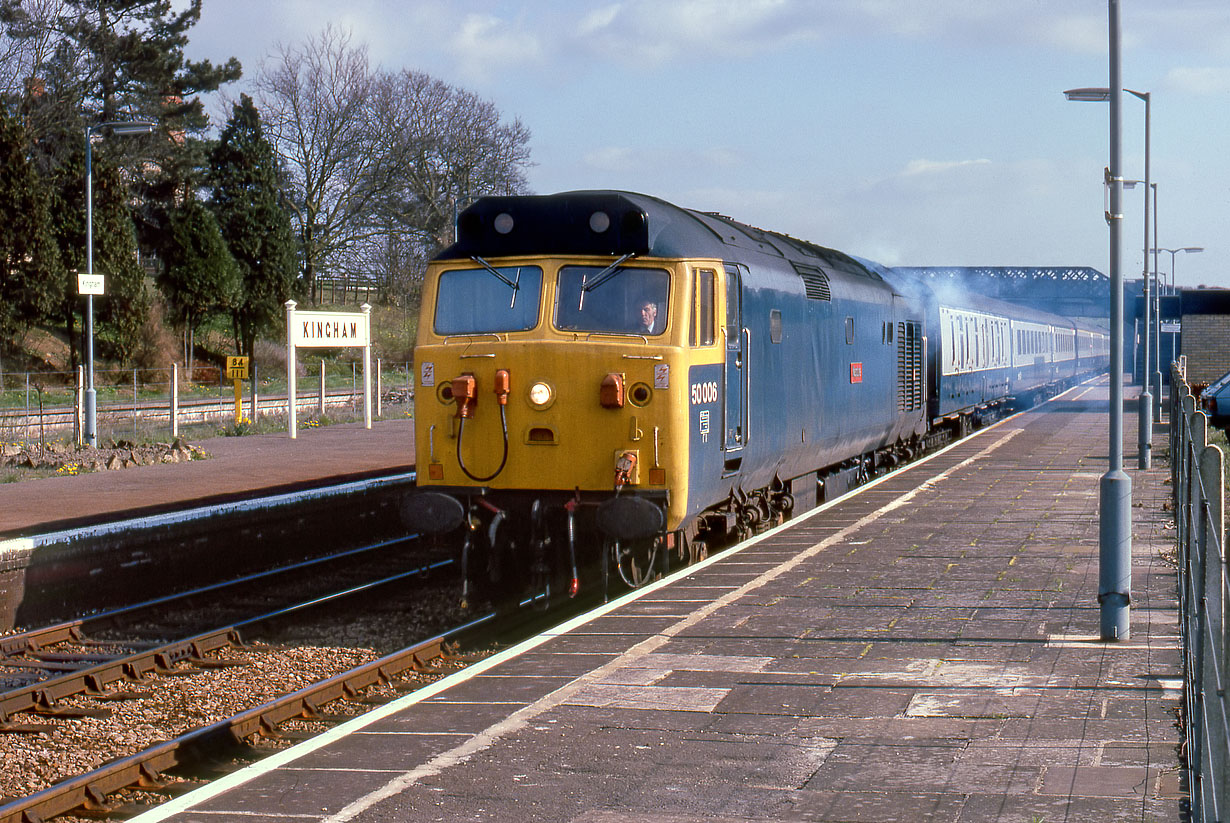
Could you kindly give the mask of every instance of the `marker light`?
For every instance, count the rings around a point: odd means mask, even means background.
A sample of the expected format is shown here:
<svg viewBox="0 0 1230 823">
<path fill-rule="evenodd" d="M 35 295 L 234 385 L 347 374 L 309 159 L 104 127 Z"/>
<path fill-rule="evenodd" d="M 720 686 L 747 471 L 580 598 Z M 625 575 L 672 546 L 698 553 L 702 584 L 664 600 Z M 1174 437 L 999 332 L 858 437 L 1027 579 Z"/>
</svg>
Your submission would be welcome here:
<svg viewBox="0 0 1230 823">
<path fill-rule="evenodd" d="M 546 382 L 536 382 L 529 388 L 529 400 L 536 408 L 544 409 L 551 405 L 554 398 L 554 394 L 552 388 Z"/>
<path fill-rule="evenodd" d="M 514 218 L 509 214 L 505 212 L 499 214 L 494 218 L 493 225 L 496 232 L 503 235 L 507 235 L 513 230 L 514 224 Z"/>
<path fill-rule="evenodd" d="M 605 212 L 601 211 L 597 211 L 590 215 L 589 226 L 593 232 L 600 234 L 605 232 L 610 227 L 611 223 L 610 216 Z"/>
</svg>

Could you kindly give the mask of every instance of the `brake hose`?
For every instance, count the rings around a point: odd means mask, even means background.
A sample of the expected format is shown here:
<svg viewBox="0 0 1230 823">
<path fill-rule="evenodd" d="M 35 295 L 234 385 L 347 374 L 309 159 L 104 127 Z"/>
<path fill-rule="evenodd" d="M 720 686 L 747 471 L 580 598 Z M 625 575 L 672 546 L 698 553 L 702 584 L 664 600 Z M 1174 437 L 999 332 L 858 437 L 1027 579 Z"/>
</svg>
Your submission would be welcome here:
<svg viewBox="0 0 1230 823">
<path fill-rule="evenodd" d="M 508 432 L 506 420 L 505 406 L 501 403 L 500 408 L 503 442 L 503 454 L 498 468 L 491 475 L 484 477 L 477 477 L 469 471 L 464 462 L 462 455 L 462 442 L 466 417 L 461 417 L 457 437 L 457 457 L 458 463 L 464 474 L 474 482 L 483 483 L 490 481 L 500 474 L 504 468 L 508 457 Z"/>
</svg>

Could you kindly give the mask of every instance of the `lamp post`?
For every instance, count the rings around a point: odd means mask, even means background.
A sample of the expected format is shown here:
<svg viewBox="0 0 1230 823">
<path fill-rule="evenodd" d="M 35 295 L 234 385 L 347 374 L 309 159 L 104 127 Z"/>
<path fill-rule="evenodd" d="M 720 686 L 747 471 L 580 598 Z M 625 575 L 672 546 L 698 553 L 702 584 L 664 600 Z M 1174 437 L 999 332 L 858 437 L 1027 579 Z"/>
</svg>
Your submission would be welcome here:
<svg viewBox="0 0 1230 823">
<path fill-rule="evenodd" d="M 1153 251 L 1156 259 L 1156 254 L 1160 252 L 1166 252 L 1171 254 L 1171 261 L 1170 294 L 1177 294 L 1177 286 L 1175 276 L 1175 258 L 1178 253 L 1200 253 L 1204 251 L 1204 247 L 1158 248 L 1154 247 Z M 1160 303 L 1158 313 L 1159 315 L 1159 323 L 1158 338 L 1159 342 L 1158 359 L 1159 370 L 1161 357 L 1160 344 Z M 1175 354 L 1173 337 L 1172 333 L 1172 343 L 1170 351 L 1172 358 Z"/>
<path fill-rule="evenodd" d="M 113 135 L 123 136 L 151 133 L 155 124 L 148 121 L 110 121 L 86 127 L 85 132 L 86 157 L 87 257 L 87 274 L 94 275 L 93 260 L 92 173 L 92 136 L 106 129 Z M 84 418 L 84 438 L 89 446 L 97 447 L 97 429 L 96 396 L 94 381 L 93 292 L 87 295 L 86 331 L 87 341 L 86 359 L 87 363 Z"/>
<path fill-rule="evenodd" d="M 1145 177 L 1144 181 L 1132 181 L 1131 186 L 1124 182 L 1124 187 L 1131 188 L 1138 182 L 1144 182 L 1144 251 L 1142 283 L 1144 311 L 1144 361 L 1142 375 L 1142 392 L 1138 401 L 1138 469 L 1145 470 L 1151 467 L 1152 413 L 1154 403 L 1149 383 L 1150 369 L 1151 331 L 1152 327 L 1148 255 L 1150 244 L 1150 200 L 1151 174 L 1150 154 L 1151 130 L 1151 96 L 1149 92 L 1141 92 L 1130 89 L 1121 89 L 1144 102 L 1145 110 Z M 1105 102 L 1111 100 L 1112 90 L 1108 88 L 1083 88 L 1064 91 L 1067 100 L 1089 102 Z"/>
<path fill-rule="evenodd" d="M 1200 253 L 1204 251 L 1204 247 L 1184 247 L 1175 249 L 1163 248 L 1156 248 L 1152 251 L 1159 252 L 1167 252 L 1171 254 L 1172 262 L 1171 269 L 1170 292 L 1172 294 L 1176 293 L 1175 268 L 1175 256 L 1179 253 Z"/>
<path fill-rule="evenodd" d="M 1120 175 L 1121 125 L 1120 25 L 1118 0 L 1108 0 L 1109 58 L 1109 163 L 1106 173 L 1106 183 L 1109 189 L 1109 206 L 1106 216 L 1109 228 L 1110 311 L 1111 323 L 1109 429 L 1109 468 L 1100 480 L 1099 511 L 1099 586 L 1100 636 L 1103 641 L 1123 641 L 1130 637 L 1131 552 L 1131 478 L 1123 470 L 1123 295 L 1123 281 L 1121 269 L 1121 220 L 1122 179 Z"/>
<path fill-rule="evenodd" d="M 1151 250 L 1153 257 L 1152 273 L 1154 326 L 1153 330 L 1154 362 L 1155 370 L 1153 378 L 1154 393 L 1153 404 L 1153 419 L 1156 424 L 1161 422 L 1162 383 L 1160 338 L 1161 334 L 1160 309 L 1161 309 L 1157 246 L 1158 242 L 1158 224 L 1159 220 L 1157 183 L 1152 183 L 1153 209 L 1153 232 L 1152 249 L 1146 249 L 1146 259 Z"/>
</svg>

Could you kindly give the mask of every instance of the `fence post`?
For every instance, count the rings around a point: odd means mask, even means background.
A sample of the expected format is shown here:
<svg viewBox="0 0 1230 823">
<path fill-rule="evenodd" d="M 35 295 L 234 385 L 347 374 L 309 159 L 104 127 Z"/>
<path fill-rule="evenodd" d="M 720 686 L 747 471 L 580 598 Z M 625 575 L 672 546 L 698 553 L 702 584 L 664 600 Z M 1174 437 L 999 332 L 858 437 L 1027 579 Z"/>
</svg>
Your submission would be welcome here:
<svg viewBox="0 0 1230 823">
<path fill-rule="evenodd" d="M 74 436 L 76 444 L 79 446 L 84 442 L 84 412 L 83 408 L 84 398 L 84 366 L 78 365 L 76 373 L 75 400 L 74 429 Z"/>
<path fill-rule="evenodd" d="M 376 358 L 375 378 L 376 400 L 376 414 L 377 418 L 381 417 L 382 413 L 381 395 L 382 391 L 382 385 L 381 358 Z"/>
<path fill-rule="evenodd" d="M 1202 788 L 1216 800 L 1217 809 L 1226 809 L 1230 796 L 1230 754 L 1225 733 L 1227 669 L 1225 611 L 1226 580 L 1224 562 L 1224 499 L 1223 454 L 1217 446 L 1207 445 L 1200 454 L 1200 473 L 1203 496 L 1201 523 L 1202 550 L 1206 558 L 1205 612 L 1208 617 L 1207 633 L 1210 640 L 1203 675 L 1208 734 L 1208 749 L 1209 775 Z"/>
<path fill-rule="evenodd" d="M 258 390 L 257 367 L 256 361 L 253 356 L 250 361 L 251 365 L 250 371 L 251 393 L 251 411 L 250 420 L 254 426 L 258 421 Z"/>
<path fill-rule="evenodd" d="M 325 415 L 326 399 L 326 387 L 325 362 L 322 357 L 320 360 L 320 379 L 319 402 L 319 412 L 322 417 Z"/>
<path fill-rule="evenodd" d="M 178 423 L 178 416 L 179 394 L 178 385 L 179 381 L 178 372 L 178 363 L 172 363 L 171 399 L 170 416 L 172 438 L 178 438 L 179 434 Z"/>
</svg>

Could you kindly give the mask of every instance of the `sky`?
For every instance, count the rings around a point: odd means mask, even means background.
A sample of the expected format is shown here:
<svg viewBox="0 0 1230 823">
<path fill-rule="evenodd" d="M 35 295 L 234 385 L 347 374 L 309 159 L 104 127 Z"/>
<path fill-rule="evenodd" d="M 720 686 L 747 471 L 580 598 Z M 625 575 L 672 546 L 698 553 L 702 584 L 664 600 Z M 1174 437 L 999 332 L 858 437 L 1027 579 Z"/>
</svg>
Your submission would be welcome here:
<svg viewBox="0 0 1230 823">
<path fill-rule="evenodd" d="M 1110 152 L 1109 104 L 1066 101 L 1065 88 L 1110 86 L 1108 0 L 347 0 L 204 0 L 202 19 L 190 33 L 189 58 L 221 62 L 237 56 L 250 78 L 280 45 L 297 45 L 332 25 L 367 47 L 372 65 L 388 71 L 417 70 L 475 93 L 530 129 L 532 162 L 527 178 L 534 193 L 606 188 L 644 192 L 686 207 L 715 212 L 893 266 L 1087 266 L 1108 273 L 1110 256 L 1103 176 Z M 1161 253 L 1159 270 L 1182 286 L 1230 287 L 1230 11 L 1225 0 L 1120 0 L 1123 87 L 1150 94 L 1150 169 L 1157 193 L 1158 247 L 1202 247 L 1203 253 Z M 1122 267 L 1125 278 L 1140 277 L 1145 253 L 1143 185 L 1123 192 Z M 1127 92 L 1122 101 L 1122 177 L 1144 179 L 1145 105 Z M 234 98 L 246 87 L 242 80 L 224 90 Z"/>
</svg>

